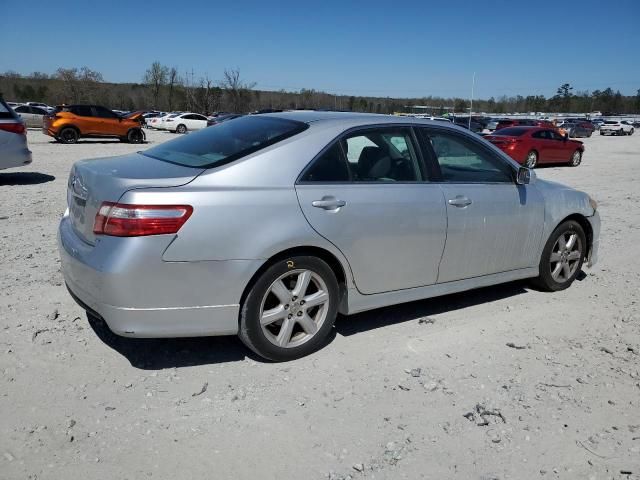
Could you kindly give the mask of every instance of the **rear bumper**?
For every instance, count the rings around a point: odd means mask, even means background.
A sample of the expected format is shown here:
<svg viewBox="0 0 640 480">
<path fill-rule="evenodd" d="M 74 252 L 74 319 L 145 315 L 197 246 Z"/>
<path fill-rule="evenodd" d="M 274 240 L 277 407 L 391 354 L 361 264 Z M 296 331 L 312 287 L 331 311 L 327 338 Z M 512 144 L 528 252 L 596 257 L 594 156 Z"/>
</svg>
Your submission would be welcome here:
<svg viewBox="0 0 640 480">
<path fill-rule="evenodd" d="M 174 236 L 160 236 L 129 238 L 105 237 L 94 245 L 90 245 L 81 240 L 74 231 L 69 218 L 65 216 L 61 221 L 58 233 L 58 243 L 64 279 L 72 295 L 81 306 L 100 316 L 115 334 L 133 337 L 177 337 L 237 334 L 238 327 L 239 301 L 244 288 L 255 271 L 259 268 L 261 261 L 246 260 L 193 262 L 167 262 L 162 260 L 162 253 L 171 242 Z"/>
</svg>

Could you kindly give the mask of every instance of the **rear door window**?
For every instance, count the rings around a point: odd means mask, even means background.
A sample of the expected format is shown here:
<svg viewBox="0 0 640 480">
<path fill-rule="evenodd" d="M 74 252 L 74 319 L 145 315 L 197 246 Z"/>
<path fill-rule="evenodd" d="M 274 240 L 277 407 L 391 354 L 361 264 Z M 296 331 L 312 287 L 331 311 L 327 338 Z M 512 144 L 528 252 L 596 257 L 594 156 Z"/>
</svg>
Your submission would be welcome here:
<svg viewBox="0 0 640 480">
<path fill-rule="evenodd" d="M 80 106 L 75 106 L 70 108 L 70 111 L 74 114 L 78 116 L 88 117 L 92 117 L 93 115 L 92 110 L 90 106 L 82 105 L 78 105 Z"/>
<path fill-rule="evenodd" d="M 104 107 L 98 106 L 94 106 L 96 107 L 93 107 L 95 114 L 96 117 L 103 118 L 108 118 L 113 119 L 118 118 L 118 115 L 113 112 L 110 110 Z"/>
</svg>

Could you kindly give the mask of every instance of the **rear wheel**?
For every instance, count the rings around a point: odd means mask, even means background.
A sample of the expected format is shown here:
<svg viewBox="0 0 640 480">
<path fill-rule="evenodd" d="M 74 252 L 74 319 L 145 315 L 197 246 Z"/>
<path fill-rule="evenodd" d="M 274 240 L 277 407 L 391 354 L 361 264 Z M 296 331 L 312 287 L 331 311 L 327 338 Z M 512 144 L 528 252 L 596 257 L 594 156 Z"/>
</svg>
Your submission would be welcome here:
<svg viewBox="0 0 640 480">
<path fill-rule="evenodd" d="M 337 280 L 331 268 L 320 258 L 308 256 L 296 256 L 279 261 L 270 266 L 258 279 L 249 291 L 241 308 L 239 331 L 239 336 L 245 345 L 262 357 L 274 361 L 285 361 L 295 359 L 310 354 L 321 346 L 331 330 L 337 314 L 339 291 Z"/>
<path fill-rule="evenodd" d="M 578 150 L 576 150 L 572 155 L 570 162 L 570 166 L 575 167 L 579 166 L 580 165 L 582 156 L 582 152 Z"/>
<path fill-rule="evenodd" d="M 557 227 L 548 239 L 542 254 L 539 266 L 539 276 L 532 282 L 541 289 L 548 291 L 558 291 L 568 288 L 575 279 L 582 266 L 587 247 L 586 237 L 583 229 L 577 221 L 570 220 L 563 223 Z"/>
<path fill-rule="evenodd" d="M 634 131 L 633 127 L 629 132 L 628 136 L 629 134 L 629 136 L 633 135 Z"/>
<path fill-rule="evenodd" d="M 66 127 L 61 130 L 57 138 L 61 143 L 68 144 L 74 144 L 78 142 L 79 135 L 78 131 L 74 128 L 70 127 Z"/>
<path fill-rule="evenodd" d="M 525 162 L 525 166 L 530 169 L 534 168 L 537 164 L 538 160 L 538 156 L 537 152 L 532 150 L 527 155 Z"/>
<path fill-rule="evenodd" d="M 176 129 L 176 133 L 183 134 L 187 132 L 187 128 L 184 124 L 180 124 Z"/>
</svg>

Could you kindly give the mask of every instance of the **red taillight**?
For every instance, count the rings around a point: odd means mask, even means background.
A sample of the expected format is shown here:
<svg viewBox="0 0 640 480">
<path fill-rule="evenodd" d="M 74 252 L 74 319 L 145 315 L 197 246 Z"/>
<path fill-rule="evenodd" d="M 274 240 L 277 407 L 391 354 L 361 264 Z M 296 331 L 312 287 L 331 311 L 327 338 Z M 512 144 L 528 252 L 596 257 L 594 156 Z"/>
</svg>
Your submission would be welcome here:
<svg viewBox="0 0 640 480">
<path fill-rule="evenodd" d="M 520 142 L 520 139 L 516 139 L 512 138 L 508 140 L 508 143 L 506 148 L 509 150 L 513 150 L 517 147 Z"/>
<path fill-rule="evenodd" d="M 110 202 L 103 202 L 96 216 L 93 230 L 94 234 L 99 234 L 124 237 L 166 234 L 175 234 L 189 218 L 193 211 L 193 207 L 188 205 L 140 205 L 122 204 Z"/>
<path fill-rule="evenodd" d="M 18 134 L 22 134 L 26 135 L 27 131 L 25 125 L 22 123 L 17 122 L 15 123 L 0 123 L 0 130 L 6 131 L 12 133 Z"/>
</svg>

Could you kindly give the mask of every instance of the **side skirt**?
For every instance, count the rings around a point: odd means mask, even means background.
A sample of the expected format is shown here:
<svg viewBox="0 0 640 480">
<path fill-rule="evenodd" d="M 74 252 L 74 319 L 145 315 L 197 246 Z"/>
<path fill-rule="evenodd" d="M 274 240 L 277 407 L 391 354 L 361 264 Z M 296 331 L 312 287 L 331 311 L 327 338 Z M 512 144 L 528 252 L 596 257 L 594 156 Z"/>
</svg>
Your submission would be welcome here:
<svg viewBox="0 0 640 480">
<path fill-rule="evenodd" d="M 351 314 L 392 305 L 440 296 L 513 281 L 518 280 L 537 277 L 539 272 L 537 267 L 532 267 L 467 279 L 402 290 L 369 295 L 363 295 L 355 289 L 348 289 L 346 311 L 340 311 L 345 314 Z"/>
</svg>

